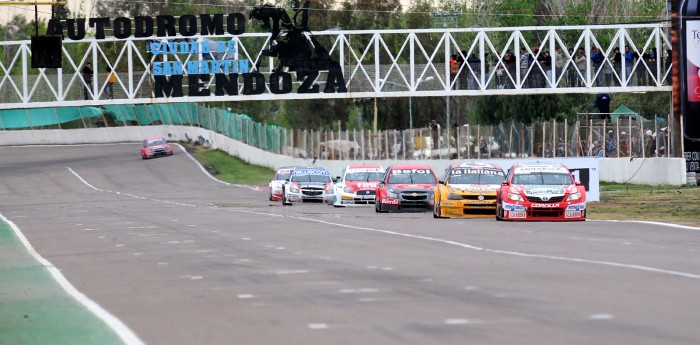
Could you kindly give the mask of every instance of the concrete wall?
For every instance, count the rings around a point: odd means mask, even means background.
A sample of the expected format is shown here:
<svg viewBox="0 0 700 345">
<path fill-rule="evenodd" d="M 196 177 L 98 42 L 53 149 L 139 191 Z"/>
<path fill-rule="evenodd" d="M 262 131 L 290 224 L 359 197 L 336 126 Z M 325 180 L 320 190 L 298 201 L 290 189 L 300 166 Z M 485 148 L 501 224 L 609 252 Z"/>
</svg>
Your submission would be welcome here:
<svg viewBox="0 0 700 345">
<path fill-rule="evenodd" d="M 179 126 L 131 126 L 125 127 L 61 130 L 0 131 L 0 145 L 7 146 L 47 144 L 89 144 L 131 142 L 140 142 L 148 137 L 162 136 L 171 141 L 184 141 L 189 138 L 195 140 L 201 136 L 211 147 L 218 148 L 251 163 L 272 168 L 288 165 L 299 165 L 308 166 L 312 165 L 312 159 L 293 158 L 264 151 L 202 128 Z M 627 158 L 598 158 L 599 180 L 607 182 L 658 185 L 686 185 L 685 162 L 683 158 L 636 158 L 631 160 Z M 371 162 L 387 166 L 397 163 L 410 163 L 428 164 L 440 173 L 455 161 L 451 160 L 422 160 L 404 161 L 380 160 Z M 329 160 L 315 163 L 327 167 L 333 176 L 338 176 L 349 162 Z"/>
</svg>

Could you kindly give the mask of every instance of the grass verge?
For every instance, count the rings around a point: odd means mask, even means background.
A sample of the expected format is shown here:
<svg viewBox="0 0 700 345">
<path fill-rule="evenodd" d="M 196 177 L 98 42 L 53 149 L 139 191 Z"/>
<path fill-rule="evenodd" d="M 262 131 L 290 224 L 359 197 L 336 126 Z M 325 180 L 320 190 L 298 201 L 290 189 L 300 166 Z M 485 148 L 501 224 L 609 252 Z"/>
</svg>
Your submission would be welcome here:
<svg viewBox="0 0 700 345">
<path fill-rule="evenodd" d="M 600 202 L 589 202 L 587 215 L 588 219 L 607 220 L 642 220 L 663 222 L 700 227 L 700 187 L 655 186 L 606 183 L 600 183 Z M 266 185 L 275 172 L 270 169 L 250 164 L 236 157 L 232 157 L 225 152 L 206 148 L 200 145 L 183 143 L 187 150 L 207 169 L 216 177 L 226 182 L 255 185 Z"/>
<path fill-rule="evenodd" d="M 201 145 L 197 145 L 190 143 L 181 143 L 193 157 L 199 161 L 210 173 L 220 180 L 231 183 L 253 185 L 267 185 L 269 181 L 273 176 L 275 172 L 268 168 L 250 164 L 237 157 L 233 157 L 224 151 L 211 149 L 205 147 Z"/>
<path fill-rule="evenodd" d="M 587 214 L 589 219 L 641 220 L 663 222 L 700 227 L 700 188 L 696 187 L 656 186 L 601 183 L 600 190 L 601 197 L 599 202 L 589 202 Z"/>
</svg>

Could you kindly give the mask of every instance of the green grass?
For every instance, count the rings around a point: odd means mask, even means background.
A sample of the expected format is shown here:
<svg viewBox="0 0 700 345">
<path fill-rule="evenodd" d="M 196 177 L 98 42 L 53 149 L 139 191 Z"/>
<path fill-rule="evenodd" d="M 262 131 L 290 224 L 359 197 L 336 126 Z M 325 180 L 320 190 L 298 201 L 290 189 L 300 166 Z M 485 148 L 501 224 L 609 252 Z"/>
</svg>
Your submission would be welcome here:
<svg viewBox="0 0 700 345">
<path fill-rule="evenodd" d="M 253 185 L 266 185 L 273 176 L 275 172 L 271 169 L 250 164 L 239 158 L 230 156 L 229 154 L 223 151 L 203 148 L 204 147 L 188 144 L 183 144 L 192 155 L 213 175 L 220 180 L 231 183 Z"/>
<path fill-rule="evenodd" d="M 601 183 L 600 188 L 600 202 L 589 202 L 587 216 L 591 219 L 644 220 L 648 220 L 700 227 L 700 188 L 684 186 L 656 186 Z"/>
</svg>

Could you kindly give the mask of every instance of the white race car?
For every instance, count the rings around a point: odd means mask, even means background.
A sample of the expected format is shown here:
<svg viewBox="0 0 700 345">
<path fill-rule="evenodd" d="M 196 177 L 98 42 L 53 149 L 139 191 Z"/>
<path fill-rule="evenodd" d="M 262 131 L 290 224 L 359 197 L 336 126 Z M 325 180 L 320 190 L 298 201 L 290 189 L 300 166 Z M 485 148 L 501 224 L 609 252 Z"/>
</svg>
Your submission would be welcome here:
<svg viewBox="0 0 700 345">
<path fill-rule="evenodd" d="M 343 176 L 330 188 L 324 193 L 324 202 L 335 207 L 341 207 L 349 205 L 365 205 L 374 204 L 376 189 L 384 174 L 385 170 L 379 165 L 350 165 L 345 168 L 343 172 Z"/>
<path fill-rule="evenodd" d="M 283 186 L 288 179 L 289 179 L 291 175 L 291 171 L 297 167 L 293 166 L 287 166 L 283 167 L 279 167 L 277 170 L 275 175 L 268 185 L 269 189 L 269 201 L 278 201 L 282 200 L 283 194 Z"/>
<path fill-rule="evenodd" d="M 294 202 L 315 201 L 323 201 L 324 192 L 331 187 L 333 182 L 327 169 L 320 167 L 297 167 L 292 170 L 290 178 L 285 183 L 283 187 L 283 194 L 282 199 L 283 205 L 289 205 Z"/>
</svg>

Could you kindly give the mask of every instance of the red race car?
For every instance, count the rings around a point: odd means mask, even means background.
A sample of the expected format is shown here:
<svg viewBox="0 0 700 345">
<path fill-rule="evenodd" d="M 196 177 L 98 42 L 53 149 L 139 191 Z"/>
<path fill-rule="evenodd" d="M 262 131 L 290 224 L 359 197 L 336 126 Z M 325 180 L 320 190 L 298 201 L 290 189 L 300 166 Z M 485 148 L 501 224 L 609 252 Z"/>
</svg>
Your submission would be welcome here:
<svg viewBox="0 0 700 345">
<path fill-rule="evenodd" d="M 395 212 L 418 211 L 431 211 L 433 208 L 433 196 L 434 188 L 437 184 L 438 180 L 432 168 L 426 165 L 420 165 L 412 164 L 410 165 L 397 165 L 387 168 L 382 180 L 376 190 L 376 197 L 375 208 L 376 212 Z"/>
<path fill-rule="evenodd" d="M 173 148 L 172 144 L 168 143 L 163 137 L 152 137 L 144 140 L 140 151 L 142 159 L 146 159 L 153 158 L 159 156 L 173 155 Z"/>
<path fill-rule="evenodd" d="M 496 220 L 553 221 L 584 221 L 586 217 L 586 196 L 585 187 L 581 182 L 576 182 L 570 171 L 563 165 L 539 164 L 515 164 L 509 171 L 497 194 Z"/>
</svg>

